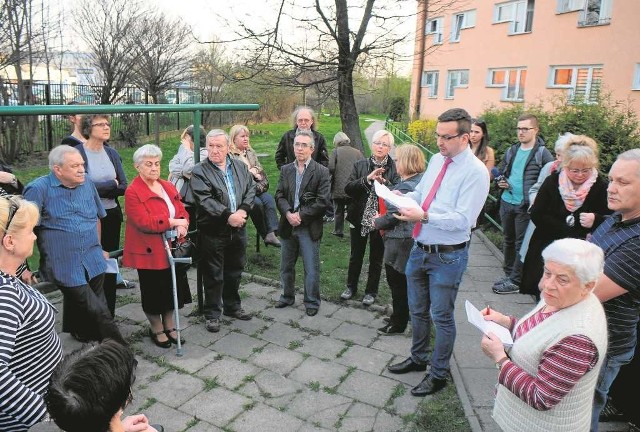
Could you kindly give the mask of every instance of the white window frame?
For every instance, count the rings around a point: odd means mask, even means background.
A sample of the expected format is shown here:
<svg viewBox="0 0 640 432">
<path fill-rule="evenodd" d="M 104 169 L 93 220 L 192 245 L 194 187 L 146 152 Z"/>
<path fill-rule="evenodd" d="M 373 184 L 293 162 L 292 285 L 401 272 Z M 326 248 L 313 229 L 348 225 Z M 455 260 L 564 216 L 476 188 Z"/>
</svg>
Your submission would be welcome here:
<svg viewBox="0 0 640 432">
<path fill-rule="evenodd" d="M 475 27 L 476 21 L 476 9 L 454 14 L 452 17 L 451 33 L 450 38 L 450 42 L 459 42 L 461 33 L 462 30 Z"/>
<path fill-rule="evenodd" d="M 532 29 L 532 24 L 528 30 L 527 27 L 527 23 L 533 20 L 533 8 L 529 12 L 529 3 L 531 2 L 534 8 L 535 4 L 534 0 L 511 0 L 511 1 L 495 4 L 494 7 L 493 24 L 506 23 L 510 23 L 509 28 L 509 34 L 511 35 L 531 33 Z M 544 2 L 549 0 L 540 0 Z M 531 13 L 531 17 L 529 17 L 529 13 Z"/>
<path fill-rule="evenodd" d="M 433 44 L 436 45 L 442 44 L 444 40 L 443 31 L 443 17 L 439 17 L 427 20 L 425 27 L 425 35 L 432 35 L 433 40 L 432 41 Z M 435 23 L 435 30 L 431 30 L 431 26 Z"/>
<path fill-rule="evenodd" d="M 428 88 L 428 98 L 437 98 L 439 79 L 439 71 L 435 70 L 428 71 L 423 71 L 422 76 L 421 87 Z"/>
<path fill-rule="evenodd" d="M 585 5 L 585 0 L 557 0 L 556 14 L 559 14 L 578 11 L 584 9 Z"/>
<path fill-rule="evenodd" d="M 458 69 L 454 70 L 447 70 L 447 77 L 445 93 L 445 99 L 453 99 L 454 97 L 455 89 L 460 88 L 467 88 L 469 83 L 469 69 Z M 454 85 L 454 80 L 456 82 Z"/>
<path fill-rule="evenodd" d="M 492 88 L 501 88 L 503 89 L 501 97 L 501 101 L 520 102 L 524 102 L 524 87 L 521 95 L 519 91 L 522 77 L 522 73 L 524 70 L 526 76 L 527 67 L 515 67 L 513 68 L 493 68 L 488 70 L 486 86 Z M 509 87 L 510 79 L 513 74 L 516 74 L 516 80 L 515 84 L 516 92 L 515 97 L 509 97 Z M 504 83 L 493 83 L 493 77 L 495 72 L 504 72 Z"/>
<path fill-rule="evenodd" d="M 597 69 L 603 70 L 603 65 L 571 65 L 551 66 L 549 75 L 548 86 L 550 88 L 568 89 L 569 95 L 568 93 L 569 100 L 573 100 L 577 85 L 578 73 L 580 69 L 588 69 L 588 74 L 585 93 L 585 99 L 580 103 L 595 103 L 589 100 L 591 96 L 592 87 L 594 83 L 593 78 L 593 72 Z M 572 70 L 571 81 L 569 84 L 556 84 L 555 81 L 556 70 Z M 600 80 L 599 85 L 602 86 L 602 80 Z"/>
<path fill-rule="evenodd" d="M 581 12 L 579 16 L 578 27 L 587 27 L 601 25 L 606 25 L 610 24 L 612 16 L 612 6 L 613 0 L 600 0 L 600 6 L 598 18 L 597 20 L 593 20 L 589 15 L 589 7 L 590 5 L 588 0 L 586 0 Z"/>
<path fill-rule="evenodd" d="M 632 86 L 632 90 L 640 90 L 640 63 L 636 63 L 635 68 Z"/>
</svg>

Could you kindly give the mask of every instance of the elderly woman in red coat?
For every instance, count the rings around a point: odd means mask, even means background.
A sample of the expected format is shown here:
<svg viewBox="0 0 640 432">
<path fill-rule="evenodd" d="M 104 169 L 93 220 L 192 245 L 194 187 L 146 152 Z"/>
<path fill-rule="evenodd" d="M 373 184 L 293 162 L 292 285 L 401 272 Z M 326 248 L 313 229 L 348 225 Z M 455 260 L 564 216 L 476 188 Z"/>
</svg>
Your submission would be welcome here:
<svg viewBox="0 0 640 432">
<path fill-rule="evenodd" d="M 160 178 L 162 150 L 151 143 L 138 148 L 133 157 L 134 165 L 139 174 L 131 183 L 125 193 L 125 212 L 127 217 L 126 224 L 123 265 L 137 269 L 140 283 L 142 307 L 150 323 L 150 337 L 157 346 L 168 349 L 172 343 L 177 343 L 177 335 L 174 320 L 174 308 L 172 294 L 172 282 L 169 263 L 164 244 L 163 232 L 176 228 L 179 238 L 186 236 L 189 223 L 188 214 L 180 200 L 180 196 L 173 184 Z M 177 272 L 177 278 L 179 307 L 191 302 L 191 296 L 185 272 Z"/>
</svg>

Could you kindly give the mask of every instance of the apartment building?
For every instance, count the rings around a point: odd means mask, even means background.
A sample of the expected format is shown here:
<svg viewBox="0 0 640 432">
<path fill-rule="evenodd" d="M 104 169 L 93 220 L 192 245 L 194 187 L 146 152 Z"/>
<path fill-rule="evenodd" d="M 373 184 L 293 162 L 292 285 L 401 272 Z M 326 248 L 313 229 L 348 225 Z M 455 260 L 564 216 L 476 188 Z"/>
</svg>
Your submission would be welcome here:
<svg viewBox="0 0 640 432">
<path fill-rule="evenodd" d="M 460 0 L 452 2 L 443 0 L 417 0 L 418 13 L 410 103 L 411 118 L 433 118 L 445 110 L 454 107 L 463 107 L 475 116 L 491 105 L 500 106 L 515 103 L 546 103 L 558 95 L 566 95 L 570 101 L 594 102 L 599 91 L 610 92 L 615 100 L 627 101 L 640 116 L 640 24 L 640 0 Z"/>
</svg>

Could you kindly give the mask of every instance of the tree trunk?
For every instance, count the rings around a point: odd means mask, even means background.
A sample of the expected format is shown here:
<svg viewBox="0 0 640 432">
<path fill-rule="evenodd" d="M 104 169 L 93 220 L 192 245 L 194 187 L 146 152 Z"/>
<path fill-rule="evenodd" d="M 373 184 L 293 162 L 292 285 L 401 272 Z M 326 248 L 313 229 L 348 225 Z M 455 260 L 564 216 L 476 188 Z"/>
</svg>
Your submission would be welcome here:
<svg viewBox="0 0 640 432">
<path fill-rule="evenodd" d="M 351 141 L 351 146 L 361 151 L 365 154 L 361 131 L 359 123 L 359 118 L 356 106 L 353 88 L 353 80 L 352 76 L 353 70 L 353 66 L 347 66 L 343 68 L 341 66 L 338 71 L 338 81 L 339 89 L 338 94 L 340 114 L 343 132 L 347 134 Z M 333 137 L 327 137 L 327 140 L 331 140 Z"/>
</svg>

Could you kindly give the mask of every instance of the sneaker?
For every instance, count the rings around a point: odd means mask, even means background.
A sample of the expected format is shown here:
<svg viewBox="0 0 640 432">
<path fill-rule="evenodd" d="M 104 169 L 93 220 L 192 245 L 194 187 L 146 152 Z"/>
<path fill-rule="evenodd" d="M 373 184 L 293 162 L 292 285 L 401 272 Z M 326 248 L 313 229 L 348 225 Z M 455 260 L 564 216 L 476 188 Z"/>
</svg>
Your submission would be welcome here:
<svg viewBox="0 0 640 432">
<path fill-rule="evenodd" d="M 372 305 L 375 301 L 375 297 L 369 294 L 366 294 L 363 298 L 362 303 L 363 305 L 368 306 Z"/>
<path fill-rule="evenodd" d="M 496 287 L 495 285 L 493 288 L 493 292 L 497 294 L 508 294 L 519 293 L 519 286 L 510 281 L 509 281 L 504 284 L 500 286 Z"/>
<path fill-rule="evenodd" d="M 498 280 L 493 284 L 492 289 L 495 290 L 497 289 L 508 282 L 510 282 L 510 278 L 506 276 L 504 277 L 503 277 Z"/>
<path fill-rule="evenodd" d="M 205 325 L 207 331 L 212 332 L 219 332 L 220 328 L 220 324 L 219 319 L 207 319 Z"/>
<path fill-rule="evenodd" d="M 348 300 L 352 298 L 354 294 L 352 290 L 348 288 L 341 294 L 340 298 L 344 300 Z"/>
</svg>

